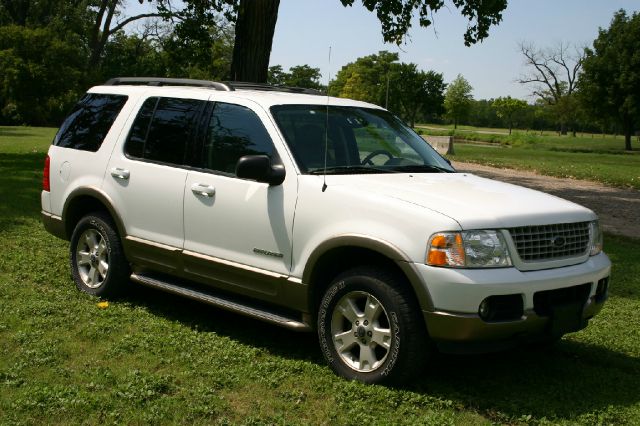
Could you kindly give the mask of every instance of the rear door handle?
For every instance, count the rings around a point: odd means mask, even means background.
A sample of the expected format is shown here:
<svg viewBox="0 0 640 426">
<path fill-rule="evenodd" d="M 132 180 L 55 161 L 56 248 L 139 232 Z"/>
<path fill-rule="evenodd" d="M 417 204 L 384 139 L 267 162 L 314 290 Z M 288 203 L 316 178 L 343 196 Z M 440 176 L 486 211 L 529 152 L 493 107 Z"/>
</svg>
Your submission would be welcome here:
<svg viewBox="0 0 640 426">
<path fill-rule="evenodd" d="M 215 188 L 212 186 L 205 184 L 198 183 L 194 183 L 191 187 L 191 191 L 195 194 L 200 196 L 209 197 L 213 197 L 215 194 Z"/>
<path fill-rule="evenodd" d="M 123 180 L 128 180 L 130 176 L 130 172 L 128 170 L 121 168 L 115 167 L 110 170 L 111 175 L 115 178 Z"/>
</svg>

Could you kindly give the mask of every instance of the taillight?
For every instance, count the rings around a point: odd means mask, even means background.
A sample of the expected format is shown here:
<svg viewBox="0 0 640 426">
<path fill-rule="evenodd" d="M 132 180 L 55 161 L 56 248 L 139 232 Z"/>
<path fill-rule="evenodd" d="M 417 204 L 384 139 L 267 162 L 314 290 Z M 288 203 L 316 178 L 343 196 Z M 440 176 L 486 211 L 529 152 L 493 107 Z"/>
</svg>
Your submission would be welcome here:
<svg viewBox="0 0 640 426">
<path fill-rule="evenodd" d="M 43 174 L 43 183 L 42 181 L 44 191 L 50 192 L 50 158 L 48 154 L 45 159 Z"/>
</svg>

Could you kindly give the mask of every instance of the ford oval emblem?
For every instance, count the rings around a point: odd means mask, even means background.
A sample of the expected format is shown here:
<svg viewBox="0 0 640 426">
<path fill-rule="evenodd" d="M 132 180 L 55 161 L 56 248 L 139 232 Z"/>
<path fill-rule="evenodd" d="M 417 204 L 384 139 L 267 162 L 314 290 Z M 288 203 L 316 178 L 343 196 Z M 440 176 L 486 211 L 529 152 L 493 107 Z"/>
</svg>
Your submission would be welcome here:
<svg viewBox="0 0 640 426">
<path fill-rule="evenodd" d="M 560 236 L 557 236 L 550 239 L 550 241 L 551 245 L 555 248 L 560 248 L 564 247 L 566 243 L 566 239 L 564 237 Z"/>
</svg>

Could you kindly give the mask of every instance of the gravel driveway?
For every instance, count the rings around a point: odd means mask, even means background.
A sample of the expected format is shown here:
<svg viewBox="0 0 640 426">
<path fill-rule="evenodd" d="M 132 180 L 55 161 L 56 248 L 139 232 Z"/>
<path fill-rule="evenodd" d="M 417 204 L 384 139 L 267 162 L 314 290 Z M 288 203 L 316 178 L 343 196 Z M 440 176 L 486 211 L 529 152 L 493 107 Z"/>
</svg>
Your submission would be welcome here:
<svg viewBox="0 0 640 426">
<path fill-rule="evenodd" d="M 523 186 L 549 193 L 575 202 L 591 209 L 597 213 L 605 231 L 640 239 L 640 191 L 632 189 L 625 189 L 610 187 L 594 182 L 582 180 L 544 176 L 532 172 L 512 169 L 502 169 L 469 163 L 454 162 L 453 164 L 457 171 L 472 173 L 477 175 Z"/>
</svg>

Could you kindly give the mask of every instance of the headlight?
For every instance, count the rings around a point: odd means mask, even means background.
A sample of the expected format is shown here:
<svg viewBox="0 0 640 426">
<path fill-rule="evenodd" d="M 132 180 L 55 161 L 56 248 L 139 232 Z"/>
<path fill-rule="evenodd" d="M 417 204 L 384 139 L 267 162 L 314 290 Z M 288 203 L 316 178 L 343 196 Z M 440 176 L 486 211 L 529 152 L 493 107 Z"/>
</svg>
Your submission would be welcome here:
<svg viewBox="0 0 640 426">
<path fill-rule="evenodd" d="M 474 230 L 459 232 L 446 232 L 434 234 L 429 241 L 426 263 L 432 266 L 467 268 L 506 267 L 512 265 L 506 244 L 501 232 L 494 230 Z"/>
<path fill-rule="evenodd" d="M 598 254 L 602 251 L 603 247 L 603 235 L 601 230 L 600 225 L 598 220 L 590 222 L 589 228 L 590 240 L 590 255 L 593 256 Z"/>
</svg>

